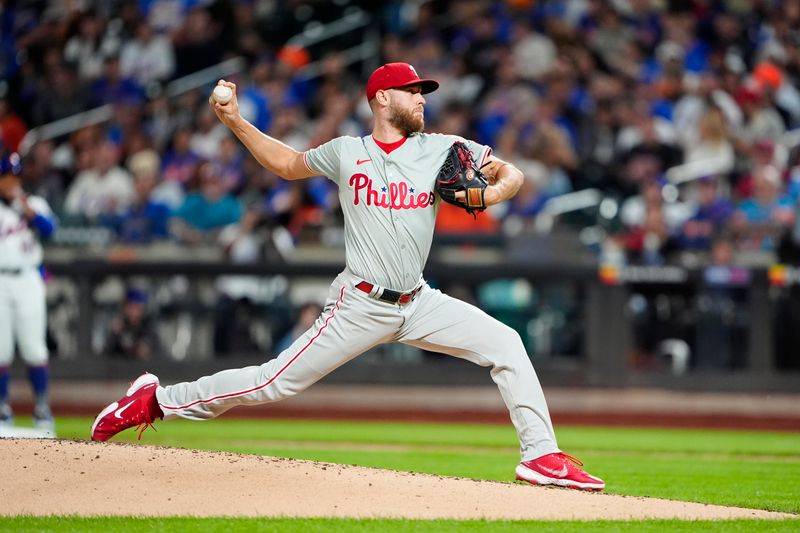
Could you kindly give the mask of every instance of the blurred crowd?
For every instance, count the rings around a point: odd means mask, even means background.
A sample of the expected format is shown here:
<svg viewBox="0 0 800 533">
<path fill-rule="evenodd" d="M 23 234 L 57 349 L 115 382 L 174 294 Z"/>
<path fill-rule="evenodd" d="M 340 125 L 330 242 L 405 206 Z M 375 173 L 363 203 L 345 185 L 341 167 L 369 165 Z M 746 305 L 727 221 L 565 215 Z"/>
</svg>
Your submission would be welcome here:
<svg viewBox="0 0 800 533">
<path fill-rule="evenodd" d="M 516 198 L 479 216 L 481 231 L 495 233 L 531 227 L 550 199 L 586 188 L 599 189 L 615 208 L 601 210 L 602 251 L 621 254 L 629 263 L 662 264 L 691 256 L 724 263 L 748 256 L 772 261 L 785 250 L 800 247 L 800 154 L 791 131 L 800 126 L 800 0 L 620 0 L 506 1 L 442 0 L 347 1 L 257 0 L 21 1 L 2 3 L 0 51 L 0 141 L 7 150 L 18 150 L 28 130 L 104 104 L 113 105 L 113 119 L 26 147 L 25 187 L 48 200 L 65 225 L 105 227 L 118 243 L 137 245 L 166 240 L 192 245 L 214 244 L 241 262 L 256 258 L 266 244 L 291 247 L 339 220 L 336 189 L 325 177 L 287 183 L 261 168 L 217 120 L 206 101 L 211 84 L 173 97 L 165 89 L 170 81 L 233 57 L 245 57 L 247 68 L 235 77 L 241 111 L 256 127 L 301 151 L 340 135 L 362 135 L 370 131 L 370 113 L 363 94 L 365 64 L 349 62 L 343 50 L 365 39 L 356 31 L 318 46 L 303 48 L 286 42 L 313 21 L 329 23 L 359 7 L 374 17 L 371 28 L 379 30 L 379 56 L 372 62 L 411 62 L 422 76 L 439 80 L 442 88 L 426 97 L 426 131 L 458 134 L 492 146 L 496 154 L 522 168 L 527 180 Z M 472 218 L 443 208 L 442 231 L 474 230 Z"/>
</svg>

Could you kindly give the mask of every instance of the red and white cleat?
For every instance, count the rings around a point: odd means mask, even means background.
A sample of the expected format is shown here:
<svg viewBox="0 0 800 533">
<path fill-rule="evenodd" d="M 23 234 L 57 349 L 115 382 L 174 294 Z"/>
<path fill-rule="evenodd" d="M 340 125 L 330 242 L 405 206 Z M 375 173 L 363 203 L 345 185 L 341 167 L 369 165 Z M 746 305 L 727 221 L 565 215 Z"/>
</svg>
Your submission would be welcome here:
<svg viewBox="0 0 800 533">
<path fill-rule="evenodd" d="M 103 409 L 96 418 L 91 429 L 91 440 L 96 441 L 107 441 L 118 433 L 131 427 L 137 426 L 141 427 L 139 438 L 147 427 L 151 427 L 156 418 L 160 416 L 155 396 L 155 392 L 160 380 L 154 374 L 144 373 L 131 383 L 124 397 L 117 401 L 110 404 Z"/>
<path fill-rule="evenodd" d="M 539 485 L 554 485 L 576 489 L 601 491 L 606 487 L 603 480 L 591 475 L 579 468 L 583 463 L 566 453 L 552 453 L 533 460 L 522 462 L 516 468 L 516 479 Z"/>
</svg>

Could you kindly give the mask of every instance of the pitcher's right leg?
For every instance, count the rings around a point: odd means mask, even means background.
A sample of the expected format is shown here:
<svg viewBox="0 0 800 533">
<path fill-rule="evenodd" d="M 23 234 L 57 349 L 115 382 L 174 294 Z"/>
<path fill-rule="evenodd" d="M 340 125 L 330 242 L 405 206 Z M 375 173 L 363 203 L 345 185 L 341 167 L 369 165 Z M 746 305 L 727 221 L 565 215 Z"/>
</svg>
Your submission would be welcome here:
<svg viewBox="0 0 800 533">
<path fill-rule="evenodd" d="M 324 310 L 313 326 L 276 358 L 262 365 L 224 371 L 189 382 L 157 388 L 156 397 L 166 420 L 176 417 L 197 420 L 213 418 L 238 405 L 252 405 L 282 400 L 302 391 L 338 367 L 376 345 L 393 339 L 403 319 L 392 308 L 370 299 L 364 293 L 344 284 L 333 284 L 337 292 L 330 297 Z"/>
</svg>

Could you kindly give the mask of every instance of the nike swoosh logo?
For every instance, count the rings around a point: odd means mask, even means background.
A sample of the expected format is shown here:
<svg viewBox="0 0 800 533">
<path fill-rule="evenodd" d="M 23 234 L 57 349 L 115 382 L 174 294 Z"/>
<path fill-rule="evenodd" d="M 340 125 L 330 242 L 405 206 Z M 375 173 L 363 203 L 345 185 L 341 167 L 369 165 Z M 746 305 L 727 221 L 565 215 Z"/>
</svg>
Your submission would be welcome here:
<svg viewBox="0 0 800 533">
<path fill-rule="evenodd" d="M 568 474 L 568 470 L 566 466 L 563 467 L 559 470 L 552 469 L 542 466 L 538 467 L 545 472 L 550 474 L 558 478 L 563 478 Z"/>
<path fill-rule="evenodd" d="M 123 418 L 121 417 L 122 413 L 129 407 L 135 403 L 135 401 L 132 401 L 120 408 L 115 411 L 114 416 L 119 419 Z"/>
<path fill-rule="evenodd" d="M 356 164 L 359 165 L 360 165 L 367 162 L 371 161 L 371 159 L 366 159 L 362 160 L 357 160 Z"/>
</svg>

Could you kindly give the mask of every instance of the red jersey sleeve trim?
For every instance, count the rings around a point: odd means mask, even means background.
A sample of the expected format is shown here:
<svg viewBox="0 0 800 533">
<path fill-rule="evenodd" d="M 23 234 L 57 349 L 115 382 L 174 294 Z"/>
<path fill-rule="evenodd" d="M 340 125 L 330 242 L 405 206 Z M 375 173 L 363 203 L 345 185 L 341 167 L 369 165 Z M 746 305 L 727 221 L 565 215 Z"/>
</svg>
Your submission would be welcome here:
<svg viewBox="0 0 800 533">
<path fill-rule="evenodd" d="M 492 151 L 491 147 L 486 146 L 478 165 L 479 168 L 482 168 L 486 162 L 486 161 L 490 155 L 491 155 Z"/>
</svg>

